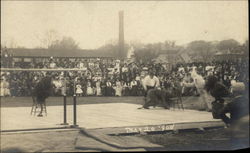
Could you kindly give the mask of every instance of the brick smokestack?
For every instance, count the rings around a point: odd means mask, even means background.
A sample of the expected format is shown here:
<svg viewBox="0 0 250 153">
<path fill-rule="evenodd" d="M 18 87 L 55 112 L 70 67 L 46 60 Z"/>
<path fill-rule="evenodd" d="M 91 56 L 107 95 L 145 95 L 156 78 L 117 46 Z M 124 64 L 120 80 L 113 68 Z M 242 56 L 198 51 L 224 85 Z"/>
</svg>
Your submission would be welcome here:
<svg viewBox="0 0 250 153">
<path fill-rule="evenodd" d="M 118 56 L 119 58 L 123 58 L 124 54 L 124 13 L 123 11 L 119 11 L 119 47 Z"/>
</svg>

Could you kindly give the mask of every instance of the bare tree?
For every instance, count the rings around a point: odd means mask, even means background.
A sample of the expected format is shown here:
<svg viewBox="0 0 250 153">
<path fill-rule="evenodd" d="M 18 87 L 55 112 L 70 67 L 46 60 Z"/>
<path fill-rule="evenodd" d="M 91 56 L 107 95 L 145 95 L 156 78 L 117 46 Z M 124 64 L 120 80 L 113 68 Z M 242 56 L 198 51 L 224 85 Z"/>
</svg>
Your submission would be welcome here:
<svg viewBox="0 0 250 153">
<path fill-rule="evenodd" d="M 37 35 L 36 34 L 36 38 L 41 42 L 43 48 L 49 48 L 55 41 L 59 40 L 60 37 L 59 36 L 58 32 L 56 30 L 52 29 L 48 30 L 41 36 Z"/>
<path fill-rule="evenodd" d="M 63 37 L 62 40 L 56 40 L 51 43 L 48 47 L 48 48 L 53 49 L 67 50 L 72 49 L 79 49 L 78 43 L 72 38 L 70 37 Z"/>
</svg>

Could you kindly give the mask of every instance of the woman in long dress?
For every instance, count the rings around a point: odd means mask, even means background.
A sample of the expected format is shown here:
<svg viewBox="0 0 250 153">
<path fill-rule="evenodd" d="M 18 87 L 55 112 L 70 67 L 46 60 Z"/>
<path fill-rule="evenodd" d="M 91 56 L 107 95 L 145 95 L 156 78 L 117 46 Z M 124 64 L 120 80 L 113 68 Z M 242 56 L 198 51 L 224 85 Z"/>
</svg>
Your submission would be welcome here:
<svg viewBox="0 0 250 153">
<path fill-rule="evenodd" d="M 115 96 L 122 96 L 122 84 L 120 80 L 117 80 L 116 83 L 116 85 L 114 89 L 115 89 Z"/>
<path fill-rule="evenodd" d="M 87 95 L 89 96 L 93 95 L 93 90 L 90 80 L 88 80 L 87 85 Z"/>
<path fill-rule="evenodd" d="M 3 97 L 4 95 L 4 90 L 5 90 L 4 86 L 4 82 L 3 78 L 1 78 L 0 83 L 0 96 Z"/>
<path fill-rule="evenodd" d="M 9 82 L 5 80 L 4 81 L 4 89 L 5 87 L 4 92 L 4 96 L 10 96 L 10 91 Z"/>
<path fill-rule="evenodd" d="M 96 83 L 96 94 L 97 96 L 101 96 L 102 95 L 101 88 L 100 84 L 101 84 L 100 80 L 98 79 Z"/>
</svg>

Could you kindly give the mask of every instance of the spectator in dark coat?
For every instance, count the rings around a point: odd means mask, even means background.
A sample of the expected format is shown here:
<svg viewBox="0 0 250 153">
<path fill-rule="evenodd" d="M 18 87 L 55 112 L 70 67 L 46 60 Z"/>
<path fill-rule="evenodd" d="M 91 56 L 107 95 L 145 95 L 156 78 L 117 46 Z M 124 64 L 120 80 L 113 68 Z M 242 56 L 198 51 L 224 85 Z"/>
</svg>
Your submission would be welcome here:
<svg viewBox="0 0 250 153">
<path fill-rule="evenodd" d="M 106 84 L 105 80 L 102 79 L 100 84 L 101 90 L 101 92 L 103 96 L 106 96 Z"/>
<path fill-rule="evenodd" d="M 220 116 L 222 120 L 223 120 L 225 124 L 229 126 L 232 125 L 241 118 L 247 115 L 249 115 L 249 99 L 246 95 L 238 94 L 233 98 L 233 100 L 226 105 L 220 112 Z M 230 113 L 230 117 L 226 116 L 226 113 Z"/>
</svg>

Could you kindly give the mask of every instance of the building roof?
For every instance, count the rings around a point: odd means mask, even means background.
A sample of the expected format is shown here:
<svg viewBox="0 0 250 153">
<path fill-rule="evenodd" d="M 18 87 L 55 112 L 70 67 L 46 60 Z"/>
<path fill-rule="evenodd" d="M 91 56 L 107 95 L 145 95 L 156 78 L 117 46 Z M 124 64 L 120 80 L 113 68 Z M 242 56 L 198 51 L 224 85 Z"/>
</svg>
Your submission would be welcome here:
<svg viewBox="0 0 250 153">
<path fill-rule="evenodd" d="M 18 48 L 13 48 L 11 49 L 7 49 L 10 51 L 8 52 L 14 56 L 12 57 L 52 57 L 50 56 L 57 57 L 115 57 L 115 53 L 111 53 L 110 51 L 94 50 L 84 50 L 80 49 L 74 50 L 61 50 L 43 49 L 36 49 Z"/>
</svg>

